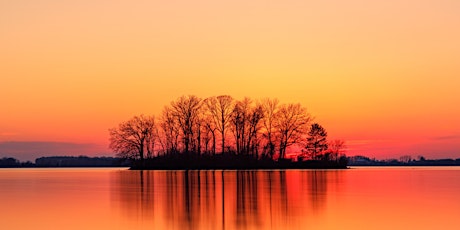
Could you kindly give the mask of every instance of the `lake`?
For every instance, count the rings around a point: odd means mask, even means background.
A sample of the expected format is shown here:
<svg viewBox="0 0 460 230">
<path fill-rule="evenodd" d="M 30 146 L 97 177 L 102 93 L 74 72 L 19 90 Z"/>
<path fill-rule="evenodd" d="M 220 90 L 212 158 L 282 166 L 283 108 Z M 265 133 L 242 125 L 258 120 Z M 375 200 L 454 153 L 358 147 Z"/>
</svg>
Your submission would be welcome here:
<svg viewBox="0 0 460 230">
<path fill-rule="evenodd" d="M 83 230 L 94 229 L 287 229 L 441 229 L 459 229 L 460 205 L 460 167 L 357 167 L 345 170 L 224 171 L 220 170 L 198 171 L 130 171 L 125 168 L 0 169 L 0 229 L 79 229 Z"/>
</svg>

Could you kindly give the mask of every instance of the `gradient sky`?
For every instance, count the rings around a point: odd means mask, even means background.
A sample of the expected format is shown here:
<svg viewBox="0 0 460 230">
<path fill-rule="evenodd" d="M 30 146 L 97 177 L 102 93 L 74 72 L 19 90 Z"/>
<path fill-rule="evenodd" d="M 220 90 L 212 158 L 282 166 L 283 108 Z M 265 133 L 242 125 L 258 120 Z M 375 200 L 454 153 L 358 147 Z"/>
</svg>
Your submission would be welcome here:
<svg viewBox="0 0 460 230">
<path fill-rule="evenodd" d="M 347 140 L 349 155 L 361 154 L 378 158 L 398 157 L 402 155 L 423 155 L 429 158 L 460 157 L 460 1 L 454 0 L 347 0 L 306 1 L 302 0 L 271 1 L 221 0 L 122 1 L 96 0 L 67 1 L 57 0 L 0 0 L 0 155 L 32 160 L 38 155 L 55 155 L 59 153 L 94 155 L 112 155 L 108 147 L 108 129 L 137 114 L 159 114 L 163 106 L 182 95 L 194 94 L 201 97 L 229 94 L 237 98 L 248 96 L 253 98 L 276 97 L 282 102 L 301 102 L 328 131 L 330 138 Z"/>
</svg>

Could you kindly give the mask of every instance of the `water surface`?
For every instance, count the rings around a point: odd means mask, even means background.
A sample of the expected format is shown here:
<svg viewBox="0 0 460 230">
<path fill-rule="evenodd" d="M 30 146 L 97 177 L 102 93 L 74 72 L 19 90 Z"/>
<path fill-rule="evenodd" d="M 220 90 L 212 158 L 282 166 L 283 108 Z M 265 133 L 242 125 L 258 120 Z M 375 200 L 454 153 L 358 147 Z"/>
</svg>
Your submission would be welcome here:
<svg viewBox="0 0 460 230">
<path fill-rule="evenodd" d="M 460 212 L 460 167 L 421 167 L 415 168 L 379 167 L 367 168 L 363 167 L 344 170 L 291 170 L 269 171 L 133 171 L 117 168 L 91 169 L 87 168 L 65 169 L 0 169 L 0 229 L 274 229 L 457 229 Z"/>
</svg>

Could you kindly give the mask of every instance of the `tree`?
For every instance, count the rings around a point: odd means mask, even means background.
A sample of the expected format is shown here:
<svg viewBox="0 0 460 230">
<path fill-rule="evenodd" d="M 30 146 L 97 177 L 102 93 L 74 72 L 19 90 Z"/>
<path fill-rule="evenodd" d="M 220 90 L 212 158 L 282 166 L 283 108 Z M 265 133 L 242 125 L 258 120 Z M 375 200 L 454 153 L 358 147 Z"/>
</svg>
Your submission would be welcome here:
<svg viewBox="0 0 460 230">
<path fill-rule="evenodd" d="M 328 151 L 331 155 L 331 160 L 335 160 L 338 161 L 342 155 L 343 156 L 345 154 L 345 150 L 346 146 L 345 145 L 345 141 L 343 140 L 335 139 L 337 140 L 332 140 L 328 142 Z"/>
<path fill-rule="evenodd" d="M 258 157 L 259 142 L 258 133 L 261 128 L 260 124 L 263 117 L 264 116 L 263 109 L 260 105 L 256 105 L 256 106 L 251 108 L 249 112 L 248 122 L 249 130 L 248 134 L 247 143 L 246 145 L 248 149 L 247 151 L 252 154 L 256 157 Z"/>
<path fill-rule="evenodd" d="M 261 106 L 259 105 L 254 106 L 251 99 L 247 98 L 243 98 L 245 99 L 236 102 L 231 117 L 232 129 L 235 139 L 236 150 L 237 154 L 248 154 L 252 153 L 257 156 L 257 145 L 258 147 L 257 135 L 260 128 L 260 122 L 263 116 L 263 111 Z"/>
<path fill-rule="evenodd" d="M 246 141 L 249 130 L 248 129 L 249 110 L 252 102 L 249 98 L 245 98 L 241 101 L 236 102 L 231 116 L 232 130 L 234 134 L 235 140 L 236 153 L 239 154 L 243 154 L 243 153 L 247 154 Z"/>
<path fill-rule="evenodd" d="M 207 135 L 211 134 L 212 144 L 212 154 L 214 155 L 216 152 L 216 127 L 211 116 L 210 115 L 205 113 L 204 117 L 203 118 L 204 136 L 205 148 L 205 152 L 208 152 L 208 144 L 210 140 L 208 138 L 210 137 Z"/>
<path fill-rule="evenodd" d="M 179 98 L 175 101 L 171 102 L 171 108 L 172 114 L 178 123 L 181 130 L 183 146 L 185 153 L 189 153 L 191 149 L 189 145 L 193 145 L 195 138 L 197 128 L 196 127 L 199 120 L 198 118 L 201 105 L 201 99 L 193 95 L 183 96 Z"/>
<path fill-rule="evenodd" d="M 204 102 L 212 118 L 216 129 L 220 132 L 221 136 L 221 149 L 222 153 L 225 152 L 225 140 L 227 129 L 229 125 L 234 105 L 232 96 L 227 95 L 222 95 L 220 96 L 207 98 Z"/>
<path fill-rule="evenodd" d="M 409 155 L 404 155 L 400 157 L 400 161 L 404 163 L 408 163 L 412 161 L 412 157 Z"/>
<path fill-rule="evenodd" d="M 307 154 L 313 159 L 318 159 L 319 155 L 323 153 L 324 151 L 328 149 L 327 138 L 327 133 L 325 129 L 320 125 L 318 123 L 313 123 L 315 124 L 312 124 L 309 133 L 308 131 L 307 143 L 305 147 Z"/>
<path fill-rule="evenodd" d="M 153 116 L 149 116 L 139 115 L 141 116 L 136 116 L 126 122 L 120 123 L 118 127 L 116 128 L 109 129 L 110 137 L 110 143 L 109 147 L 116 152 L 119 157 L 139 159 L 143 161 L 146 153 L 149 157 L 153 155 L 155 144 L 156 139 L 155 132 L 155 119 Z"/>
<path fill-rule="evenodd" d="M 169 154 L 171 154 L 178 153 L 179 143 L 180 128 L 178 123 L 175 118 L 171 107 L 165 106 L 162 113 L 160 126 L 162 131 L 163 142 L 163 149 L 164 153 Z"/>
<path fill-rule="evenodd" d="M 282 104 L 279 108 L 275 115 L 275 126 L 277 131 L 279 135 L 279 158 L 285 158 L 286 150 L 291 145 L 300 143 L 301 138 L 304 134 L 308 124 L 311 120 L 311 116 L 306 112 L 306 109 L 299 104 Z"/>
<path fill-rule="evenodd" d="M 263 136 L 266 141 L 266 143 L 264 147 L 264 154 L 268 155 L 272 160 L 275 153 L 276 141 L 275 122 L 279 101 L 276 99 L 272 99 L 266 98 L 259 103 L 262 109 L 263 113 L 263 118 L 262 122 L 263 126 Z"/>
</svg>

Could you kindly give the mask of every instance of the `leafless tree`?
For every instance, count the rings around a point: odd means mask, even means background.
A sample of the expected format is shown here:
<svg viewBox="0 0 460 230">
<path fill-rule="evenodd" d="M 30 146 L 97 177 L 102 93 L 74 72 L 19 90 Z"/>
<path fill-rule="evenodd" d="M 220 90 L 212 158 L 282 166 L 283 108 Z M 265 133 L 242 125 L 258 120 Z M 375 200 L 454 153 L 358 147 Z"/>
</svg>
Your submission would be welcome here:
<svg viewBox="0 0 460 230">
<path fill-rule="evenodd" d="M 163 137 L 164 149 L 164 153 L 171 154 L 177 153 L 179 149 L 179 143 L 180 127 L 174 116 L 172 109 L 168 106 L 165 106 L 162 113 L 160 126 L 162 131 Z"/>
<path fill-rule="evenodd" d="M 175 101 L 171 102 L 172 113 L 176 120 L 179 124 L 181 130 L 183 146 L 185 153 L 189 153 L 191 149 L 190 150 L 190 145 L 193 144 L 193 139 L 195 134 L 193 130 L 196 130 L 196 123 L 198 122 L 198 118 L 201 104 L 201 99 L 193 95 L 183 96 L 179 98 Z"/>
<path fill-rule="evenodd" d="M 404 163 L 410 163 L 408 162 L 412 161 L 412 157 L 409 155 L 404 155 L 400 157 L 400 161 Z"/>
<path fill-rule="evenodd" d="M 213 119 L 210 114 L 205 113 L 203 116 L 203 120 L 204 136 L 203 135 L 205 146 L 205 152 L 207 152 L 209 151 L 208 147 L 209 143 L 209 141 L 212 141 L 212 147 L 211 151 L 213 155 L 216 153 L 216 129 L 217 129 L 213 121 Z"/>
<path fill-rule="evenodd" d="M 229 125 L 231 116 L 233 109 L 234 104 L 232 96 L 226 95 L 222 95 L 220 96 L 207 98 L 205 101 L 205 104 L 209 112 L 213 116 L 211 116 L 216 129 L 220 132 L 221 136 L 221 149 L 222 153 L 225 152 L 225 141 L 227 129 Z"/>
<path fill-rule="evenodd" d="M 206 152 L 208 147 L 209 141 L 209 130 L 206 129 L 206 116 L 205 116 L 207 109 L 203 106 L 201 98 L 200 103 L 198 109 L 197 107 L 196 116 L 194 116 L 192 140 L 192 151 L 197 154 L 201 154 L 203 148 L 202 144 L 205 144 Z"/>
<path fill-rule="evenodd" d="M 338 161 L 343 154 L 345 154 L 346 145 L 344 140 L 336 139 L 337 140 L 333 140 L 329 141 L 328 146 L 329 151 L 331 154 L 331 160 L 335 160 Z"/>
<path fill-rule="evenodd" d="M 261 119 L 262 121 L 264 115 L 263 110 L 263 109 L 260 105 L 256 105 L 250 109 L 249 114 L 248 125 L 249 129 L 247 142 L 246 146 L 248 152 L 252 153 L 254 156 L 258 157 L 259 141 L 258 135 L 261 128 Z"/>
<path fill-rule="evenodd" d="M 300 142 L 308 127 L 308 125 L 311 120 L 311 116 L 307 113 L 306 109 L 299 104 L 284 104 L 279 106 L 278 110 L 275 116 L 275 125 L 276 129 L 279 134 L 279 158 L 285 158 L 286 150 L 291 145 L 300 143 Z"/>
<path fill-rule="evenodd" d="M 249 111 L 251 102 L 249 98 L 246 98 L 241 101 L 236 101 L 231 117 L 232 129 L 235 139 L 235 145 L 237 154 L 247 153 L 245 146 L 246 141 L 246 137 L 248 130 L 247 125 L 248 127 Z"/>
<path fill-rule="evenodd" d="M 236 151 L 239 154 L 254 154 L 256 157 L 258 154 L 258 136 L 260 128 L 260 122 L 263 117 L 263 111 L 260 105 L 254 105 L 251 99 L 247 98 L 243 98 L 245 99 L 236 102 L 234 108 L 231 119 L 232 126 L 232 130 L 234 134 L 235 139 Z"/>
<path fill-rule="evenodd" d="M 145 157 L 145 153 L 149 157 L 153 156 L 154 149 L 156 140 L 155 129 L 155 119 L 153 116 L 149 116 L 139 115 L 141 116 L 136 116 L 126 122 L 120 123 L 118 127 L 116 128 L 109 129 L 110 137 L 110 143 L 109 147 L 116 152 L 119 157 L 139 159 L 143 161 Z"/>
<path fill-rule="evenodd" d="M 204 117 L 203 118 L 201 128 L 201 135 L 202 143 L 204 146 L 203 153 L 205 154 L 209 154 L 210 152 L 210 143 L 212 140 L 212 135 L 211 131 L 208 127 L 208 123 L 206 121 Z"/>
<path fill-rule="evenodd" d="M 277 99 L 273 99 L 265 98 L 258 104 L 261 106 L 263 113 L 263 118 L 262 122 L 263 126 L 263 133 L 262 131 L 263 136 L 266 141 L 264 148 L 264 154 L 267 154 L 272 160 L 275 153 L 276 141 L 275 119 L 276 119 L 275 115 L 276 115 L 278 108 L 279 101 Z"/>
</svg>

